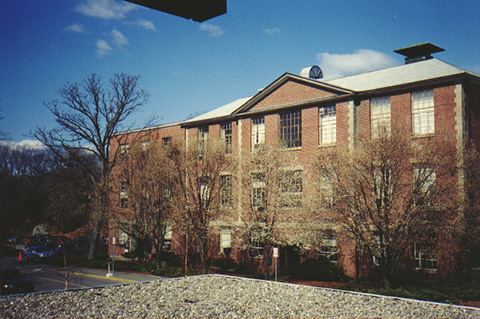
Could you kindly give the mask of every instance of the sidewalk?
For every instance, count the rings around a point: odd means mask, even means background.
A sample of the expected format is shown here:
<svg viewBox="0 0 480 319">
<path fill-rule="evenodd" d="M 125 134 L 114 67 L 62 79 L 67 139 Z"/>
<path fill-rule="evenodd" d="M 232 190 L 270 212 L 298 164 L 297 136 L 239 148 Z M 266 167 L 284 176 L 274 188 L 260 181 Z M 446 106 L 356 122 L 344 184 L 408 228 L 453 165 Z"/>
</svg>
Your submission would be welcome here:
<svg viewBox="0 0 480 319">
<path fill-rule="evenodd" d="M 163 280 L 165 277 L 156 276 L 144 273 L 140 273 L 125 271 L 117 271 L 111 272 L 111 276 L 107 277 L 108 271 L 103 269 L 83 268 L 75 268 L 74 273 L 78 275 L 88 276 L 93 277 L 99 278 L 121 283 L 140 282 L 150 281 Z"/>
</svg>

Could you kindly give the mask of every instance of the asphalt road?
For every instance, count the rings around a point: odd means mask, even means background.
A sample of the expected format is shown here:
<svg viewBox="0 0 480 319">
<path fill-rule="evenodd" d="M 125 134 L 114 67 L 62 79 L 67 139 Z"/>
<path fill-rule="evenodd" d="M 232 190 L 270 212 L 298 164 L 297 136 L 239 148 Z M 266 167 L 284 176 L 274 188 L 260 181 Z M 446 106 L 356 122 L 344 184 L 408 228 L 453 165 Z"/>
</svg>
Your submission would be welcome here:
<svg viewBox="0 0 480 319">
<path fill-rule="evenodd" d="M 39 263 L 20 261 L 16 258 L 5 258 L 0 260 L 0 267 L 17 268 L 33 280 L 36 292 L 61 290 L 68 289 L 84 288 L 137 282 L 157 280 L 163 279 L 153 275 L 125 272 L 114 272 L 107 276 L 108 271 L 104 270 L 84 268 L 70 268 L 65 270 L 63 267 L 56 267 Z"/>
</svg>

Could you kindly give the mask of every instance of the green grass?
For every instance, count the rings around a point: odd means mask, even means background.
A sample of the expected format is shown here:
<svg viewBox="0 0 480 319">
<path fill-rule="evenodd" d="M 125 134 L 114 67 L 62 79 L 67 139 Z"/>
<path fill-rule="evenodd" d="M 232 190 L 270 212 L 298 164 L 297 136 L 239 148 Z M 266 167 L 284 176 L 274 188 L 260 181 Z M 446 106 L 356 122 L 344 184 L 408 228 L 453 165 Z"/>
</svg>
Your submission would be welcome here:
<svg viewBox="0 0 480 319">
<path fill-rule="evenodd" d="M 465 279 L 453 281 L 455 280 L 432 280 L 420 282 L 419 284 L 412 284 L 400 286 L 393 289 L 372 288 L 368 289 L 356 287 L 346 290 L 352 290 L 376 294 L 399 297 L 423 300 L 428 301 L 450 303 L 456 304 L 467 301 L 480 301 L 480 279 L 477 275 L 472 275 L 467 282 Z"/>
</svg>

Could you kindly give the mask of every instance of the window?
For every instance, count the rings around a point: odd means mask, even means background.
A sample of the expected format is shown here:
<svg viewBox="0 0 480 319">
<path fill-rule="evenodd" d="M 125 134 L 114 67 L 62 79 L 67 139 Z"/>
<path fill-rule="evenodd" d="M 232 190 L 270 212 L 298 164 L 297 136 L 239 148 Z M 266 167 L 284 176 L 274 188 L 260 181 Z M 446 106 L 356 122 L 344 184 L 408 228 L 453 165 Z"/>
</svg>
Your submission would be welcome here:
<svg viewBox="0 0 480 319">
<path fill-rule="evenodd" d="M 258 150 L 265 142 L 265 130 L 264 117 L 260 117 L 258 118 L 253 118 L 252 121 L 252 147 L 253 151 Z"/>
<path fill-rule="evenodd" d="M 335 188 L 330 176 L 320 176 L 319 181 L 319 195 L 320 205 L 324 207 L 325 208 L 330 208 L 334 205 L 335 199 Z"/>
<path fill-rule="evenodd" d="M 413 135 L 419 135 L 434 134 L 434 97 L 433 90 L 426 90 L 412 93 L 412 111 L 413 131 Z"/>
<path fill-rule="evenodd" d="M 150 145 L 150 141 L 148 140 L 149 141 L 145 141 L 141 142 L 141 146 L 140 144 L 142 151 L 146 152 L 144 151 L 147 151 Z"/>
<path fill-rule="evenodd" d="M 290 148 L 302 147 L 302 130 L 301 115 L 301 111 L 296 111 L 294 112 L 284 113 L 280 114 L 280 140 L 283 147 Z"/>
<path fill-rule="evenodd" d="M 127 155 L 129 151 L 129 144 L 120 144 L 120 155 Z"/>
<path fill-rule="evenodd" d="M 231 252 L 232 245 L 232 241 L 231 228 L 229 227 L 225 227 L 220 230 L 220 252 L 228 256 Z"/>
<path fill-rule="evenodd" d="M 334 104 L 333 106 L 319 107 L 319 135 L 320 145 L 336 144 L 336 107 Z"/>
<path fill-rule="evenodd" d="M 128 245 L 129 241 L 129 237 L 127 233 L 120 229 L 119 232 L 119 239 L 118 241 L 119 245 Z"/>
<path fill-rule="evenodd" d="M 381 136 L 381 134 L 385 134 L 390 135 L 391 129 L 391 112 L 390 97 L 379 97 L 371 100 L 371 134 L 373 138 Z"/>
<path fill-rule="evenodd" d="M 262 173 L 253 173 L 252 176 L 252 207 L 257 209 L 261 208 L 265 208 L 265 175 Z"/>
<path fill-rule="evenodd" d="M 430 198 L 434 191 L 436 179 L 436 173 L 433 168 L 419 165 L 414 167 L 414 193 L 415 201 L 416 205 L 430 205 Z"/>
<path fill-rule="evenodd" d="M 414 243 L 414 251 L 415 267 L 416 269 L 433 270 L 437 270 L 437 265 L 436 252 L 432 245 L 418 243 Z"/>
<path fill-rule="evenodd" d="M 172 137 L 166 137 L 162 138 L 162 146 L 163 148 L 167 148 L 171 146 L 172 144 Z"/>
<path fill-rule="evenodd" d="M 374 173 L 373 184 L 373 190 L 375 197 L 377 205 L 376 204 L 377 209 L 385 209 L 391 205 L 392 195 L 393 197 L 392 173 L 391 168 L 385 165 L 383 166 L 375 167 L 373 173 Z"/>
<path fill-rule="evenodd" d="M 263 256 L 263 250 L 264 246 L 263 241 L 264 233 L 262 228 L 258 227 L 258 228 L 251 229 L 250 234 L 250 240 L 249 255 L 254 258 L 257 257 L 262 258 Z"/>
<path fill-rule="evenodd" d="M 280 182 L 281 197 L 280 200 L 280 206 L 289 207 L 300 207 L 302 203 L 302 170 L 289 170 L 284 172 Z"/>
<path fill-rule="evenodd" d="M 328 260 L 335 262 L 338 260 L 338 251 L 339 251 L 336 238 L 333 237 L 333 234 L 328 234 L 323 238 L 321 240 L 320 247 L 319 251 L 318 256 L 322 256 Z M 332 233 L 334 232 L 329 232 Z"/>
<path fill-rule="evenodd" d="M 231 207 L 232 205 L 232 184 L 231 175 L 221 175 L 220 178 L 220 203 L 222 207 Z"/>
<path fill-rule="evenodd" d="M 227 153 L 228 154 L 232 152 L 232 124 L 230 123 L 223 123 L 225 124 L 221 124 L 221 139 L 223 140 L 225 148 L 225 153 Z"/>
<path fill-rule="evenodd" d="M 209 132 L 209 128 L 207 127 L 201 127 L 199 128 L 198 129 L 198 146 L 200 151 L 203 152 L 204 148 L 205 149 L 208 138 Z"/>
<path fill-rule="evenodd" d="M 119 190 L 120 202 L 120 206 L 123 208 L 127 208 L 128 206 L 128 183 L 126 182 L 120 182 Z"/>
<path fill-rule="evenodd" d="M 210 193 L 208 181 L 208 178 L 204 177 L 198 179 L 198 183 L 199 189 L 198 188 L 199 194 L 198 198 L 199 200 L 202 208 L 206 208 L 209 204 L 210 198 Z"/>
<path fill-rule="evenodd" d="M 164 241 L 163 242 L 163 247 L 166 251 L 170 251 L 171 249 L 171 244 L 173 236 L 173 231 L 172 226 L 168 226 L 168 224 L 165 229 Z"/>
</svg>

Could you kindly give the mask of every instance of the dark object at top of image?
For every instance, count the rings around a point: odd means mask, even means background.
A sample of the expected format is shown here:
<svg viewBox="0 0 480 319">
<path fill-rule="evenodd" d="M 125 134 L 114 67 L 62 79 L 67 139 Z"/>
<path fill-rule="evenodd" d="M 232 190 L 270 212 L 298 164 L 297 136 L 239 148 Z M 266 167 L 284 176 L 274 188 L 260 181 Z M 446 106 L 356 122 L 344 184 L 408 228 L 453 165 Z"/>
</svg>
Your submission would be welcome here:
<svg viewBox="0 0 480 319">
<path fill-rule="evenodd" d="M 126 0 L 126 1 L 164 12 L 182 17 L 187 19 L 191 19 L 198 22 L 202 22 L 215 17 L 227 13 L 226 0 L 200 0 L 202 1 L 194 0 Z"/>
</svg>

